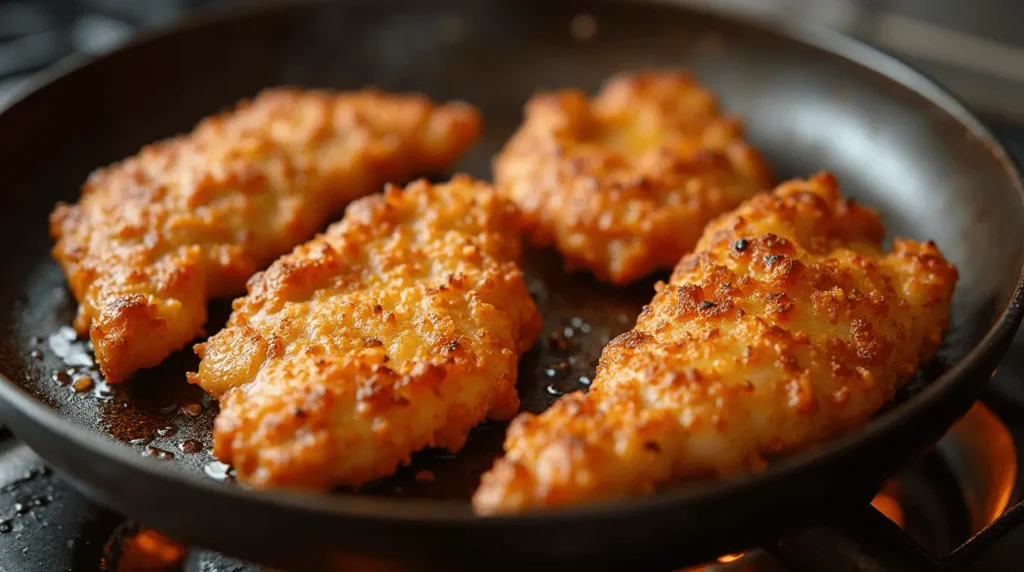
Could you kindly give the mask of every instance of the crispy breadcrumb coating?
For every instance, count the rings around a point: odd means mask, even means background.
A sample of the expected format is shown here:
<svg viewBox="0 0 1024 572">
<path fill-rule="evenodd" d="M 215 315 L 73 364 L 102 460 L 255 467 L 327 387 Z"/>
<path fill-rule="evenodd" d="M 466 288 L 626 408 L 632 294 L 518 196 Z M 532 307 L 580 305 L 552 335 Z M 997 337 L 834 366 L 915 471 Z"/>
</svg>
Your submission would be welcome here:
<svg viewBox="0 0 1024 572">
<path fill-rule="evenodd" d="M 540 415 L 523 414 L 513 421 L 505 442 L 506 455 L 484 477 L 473 501 L 479 513 L 516 512 L 650 492 L 679 479 L 731 474 L 758 469 L 775 456 L 805 448 L 863 425 L 922 364 L 933 357 L 946 329 L 957 272 L 932 243 L 895 239 L 891 254 L 881 251 L 883 228 L 876 213 L 841 198 L 834 178 L 821 174 L 809 180 L 784 183 L 773 193 L 758 196 L 708 226 L 694 253 L 681 259 L 668 284 L 659 283 L 653 302 L 641 313 L 633 330 L 617 337 L 605 348 L 590 392 L 567 395 Z"/>
<path fill-rule="evenodd" d="M 534 96 L 526 105 L 524 123 L 494 161 L 495 178 L 499 191 L 517 203 L 524 214 L 527 232 L 535 244 L 557 247 L 570 268 L 586 268 L 602 280 L 621 285 L 673 264 L 692 249 L 706 223 L 771 185 L 771 175 L 759 154 L 742 140 L 742 126 L 738 118 L 720 115 L 715 97 L 682 72 L 663 71 L 622 75 L 612 78 L 592 101 L 576 89 Z"/>
<path fill-rule="evenodd" d="M 528 349 L 540 333 L 540 316 L 526 288 L 517 263 L 521 248 L 516 209 L 485 184 L 460 175 L 447 184 L 432 186 L 424 180 L 352 203 L 343 220 L 315 239 L 295 249 L 250 281 L 248 296 L 236 300 L 227 328 L 195 348 L 202 359 L 198 373 L 189 378 L 222 402 L 214 431 L 215 455 L 235 468 L 238 479 L 255 486 L 323 489 L 337 485 L 356 486 L 390 474 L 414 452 L 429 446 L 460 450 L 471 428 L 486 418 L 509 419 L 520 406 L 515 389 L 518 355 Z"/>
<path fill-rule="evenodd" d="M 137 369 L 153 366 L 201 334 L 209 298 L 238 294 L 252 274 L 319 230 L 351 200 L 377 190 L 387 181 L 402 182 L 421 174 L 445 171 L 475 141 L 482 126 L 477 111 L 463 103 L 436 105 L 421 95 L 390 95 L 374 90 L 346 93 L 273 89 L 239 105 L 235 110 L 203 120 L 192 133 L 147 146 L 131 158 L 92 173 L 76 205 L 59 204 L 50 218 L 51 235 L 57 240 L 53 255 L 64 269 L 79 305 L 75 326 L 81 335 L 90 335 L 99 365 L 108 382 L 120 382 Z"/>
</svg>

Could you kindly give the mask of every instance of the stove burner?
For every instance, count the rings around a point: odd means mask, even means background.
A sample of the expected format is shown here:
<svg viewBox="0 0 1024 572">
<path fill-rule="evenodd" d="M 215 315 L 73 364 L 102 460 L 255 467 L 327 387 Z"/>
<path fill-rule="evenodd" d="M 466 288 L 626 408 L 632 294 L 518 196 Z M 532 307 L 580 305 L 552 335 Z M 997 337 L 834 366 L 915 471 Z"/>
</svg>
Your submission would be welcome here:
<svg viewBox="0 0 1024 572">
<path fill-rule="evenodd" d="M 888 532 L 891 539 L 912 552 L 917 546 L 933 558 L 940 558 L 952 552 L 1003 514 L 1009 504 L 1017 477 L 1017 454 L 1010 431 L 988 407 L 978 403 L 933 449 L 925 453 L 884 486 L 866 511 L 870 524 Z M 852 546 L 843 528 L 857 523 L 862 515 L 853 515 L 853 523 L 844 522 L 842 514 L 838 524 L 814 528 L 787 536 L 778 545 L 753 550 L 741 555 L 727 555 L 708 565 L 689 569 L 684 572 L 784 572 L 790 570 L 832 570 L 836 571 L 891 570 L 890 560 L 885 567 L 872 567 L 861 558 L 880 548 Z M 921 568 L 896 568 L 916 571 Z M 843 554 L 857 558 L 842 559 Z"/>
</svg>

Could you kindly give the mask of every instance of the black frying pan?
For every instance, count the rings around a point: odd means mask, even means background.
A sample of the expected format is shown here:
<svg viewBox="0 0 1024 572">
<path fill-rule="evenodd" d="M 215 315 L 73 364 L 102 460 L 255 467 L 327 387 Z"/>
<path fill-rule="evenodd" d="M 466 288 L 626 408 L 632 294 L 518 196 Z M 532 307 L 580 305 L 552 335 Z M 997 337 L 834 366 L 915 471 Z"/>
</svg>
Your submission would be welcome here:
<svg viewBox="0 0 1024 572">
<path fill-rule="evenodd" d="M 443 567 L 499 567 L 570 562 L 597 567 L 687 564 L 758 544 L 846 507 L 866 504 L 883 480 L 942 434 L 970 405 L 1002 356 L 1021 318 L 1024 206 L 1019 174 L 991 134 L 950 95 L 897 60 L 835 34 L 792 26 L 771 29 L 669 5 L 482 2 L 454 4 L 432 2 L 315 2 L 245 9 L 211 16 L 157 34 L 101 59 L 49 76 L 0 115 L 0 235 L 7 246 L 0 254 L 0 392 L 4 422 L 63 475 L 93 498 L 182 540 L 287 568 L 317 568 L 383 559 Z M 60 337 L 75 308 L 49 252 L 45 218 L 57 200 L 73 200 L 90 169 L 131 154 L 146 142 L 189 129 L 196 120 L 266 86 L 285 84 L 354 88 L 372 83 L 391 90 L 421 90 L 438 99 L 465 98 L 481 107 L 488 125 L 485 137 L 461 168 L 487 177 L 489 159 L 519 122 L 522 104 L 535 89 L 574 86 L 592 89 L 616 70 L 685 65 L 721 94 L 725 107 L 749 118 L 749 133 L 784 178 L 831 168 L 850 194 L 882 210 L 890 233 L 935 240 L 961 271 L 950 332 L 938 362 L 924 371 L 899 400 L 861 430 L 753 475 L 684 486 L 661 494 L 548 513 L 483 519 L 472 516 L 467 499 L 479 474 L 489 465 L 501 442 L 501 426 L 483 426 L 456 457 L 425 451 L 409 470 L 356 494 L 308 495 L 253 491 L 209 477 L 219 471 L 207 451 L 214 406 L 184 382 L 183 372 L 195 363 L 187 351 L 119 388 L 97 385 L 78 394 L 50 377 L 83 359 L 81 346 Z M 589 376 L 604 339 L 626 329 L 652 292 L 650 283 L 615 291 L 577 275 L 565 277 L 551 253 L 533 253 L 527 269 L 550 333 L 572 329 L 569 345 L 546 339 L 524 359 L 519 385 L 526 409 L 541 410 L 560 392 L 580 388 L 578 377 Z M 420 469 L 433 469 L 436 483 L 415 476 Z M 223 321 L 225 304 L 214 306 Z"/>
</svg>

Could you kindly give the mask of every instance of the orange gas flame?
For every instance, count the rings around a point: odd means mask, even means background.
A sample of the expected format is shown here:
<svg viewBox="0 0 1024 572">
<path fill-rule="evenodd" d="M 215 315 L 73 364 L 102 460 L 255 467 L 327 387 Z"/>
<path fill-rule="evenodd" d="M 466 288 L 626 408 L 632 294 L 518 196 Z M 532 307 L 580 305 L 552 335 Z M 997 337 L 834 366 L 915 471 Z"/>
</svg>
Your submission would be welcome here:
<svg viewBox="0 0 1024 572">
<path fill-rule="evenodd" d="M 901 528 L 905 526 L 905 517 L 903 509 L 898 499 L 899 495 L 899 490 L 898 481 L 894 480 L 888 482 L 872 501 L 872 506 Z"/>
<path fill-rule="evenodd" d="M 141 528 L 138 532 L 123 541 L 120 558 L 118 559 L 116 571 L 120 572 L 139 571 L 143 570 L 157 572 L 179 570 L 186 553 L 185 547 L 176 541 L 172 540 L 149 528 Z"/>
</svg>

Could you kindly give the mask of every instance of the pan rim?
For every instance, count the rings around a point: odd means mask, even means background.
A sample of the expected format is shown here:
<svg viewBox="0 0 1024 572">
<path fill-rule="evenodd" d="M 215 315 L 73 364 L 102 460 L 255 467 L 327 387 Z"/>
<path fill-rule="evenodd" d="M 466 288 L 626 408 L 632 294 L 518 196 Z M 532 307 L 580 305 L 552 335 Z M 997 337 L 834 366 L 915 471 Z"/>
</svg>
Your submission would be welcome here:
<svg viewBox="0 0 1024 572">
<path fill-rule="evenodd" d="M 893 410 L 870 420 L 864 427 L 809 450 L 794 454 L 763 470 L 726 479 L 701 482 L 647 496 L 598 501 L 584 505 L 521 514 L 480 517 L 471 512 L 468 503 L 419 499 L 392 499 L 279 490 L 254 490 L 167 468 L 165 462 L 143 456 L 106 436 L 84 429 L 61 415 L 0 373 L 0 399 L 38 425 L 94 455 L 159 481 L 166 481 L 237 501 L 331 516 L 410 524 L 493 526 L 524 526 L 551 524 L 580 519 L 613 518 L 625 511 L 641 511 L 682 506 L 695 500 L 727 497 L 742 489 L 791 479 L 797 474 L 811 472 L 857 444 L 876 439 L 893 430 L 908 415 L 928 409 L 952 389 L 964 383 L 1012 337 L 1024 314 L 1024 266 L 1021 267 L 1013 293 L 1001 303 L 1002 310 L 993 325 L 965 356 L 928 385 Z M 1018 199 L 1024 209 L 1024 170 L 993 133 L 960 100 L 923 73 L 896 56 L 836 31 L 810 24 L 752 17 L 749 13 L 680 0 L 639 0 L 626 3 L 655 5 L 704 14 L 801 44 L 847 61 L 898 84 L 928 101 L 931 106 L 957 121 L 997 158 L 1016 188 Z M 71 56 L 23 83 L 0 111 L 1 116 L 50 84 L 105 57 L 176 34 L 261 12 L 324 3 L 320 0 L 281 1 L 263 0 L 258 2 L 222 4 L 171 26 L 142 33 L 121 48 L 99 57 Z M 373 4 L 372 0 L 349 0 L 354 4 Z M 78 482 L 74 475 L 67 475 L 72 482 Z"/>
</svg>

